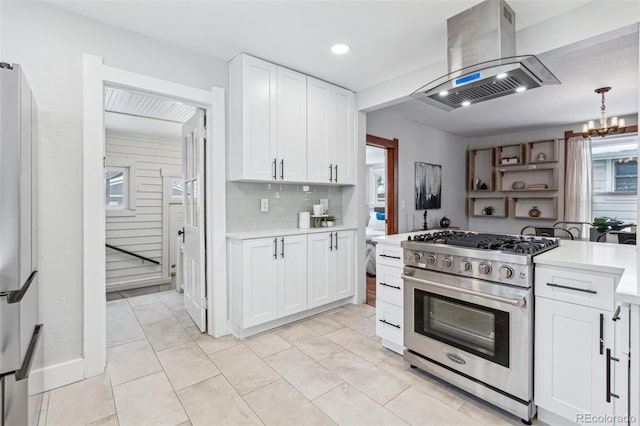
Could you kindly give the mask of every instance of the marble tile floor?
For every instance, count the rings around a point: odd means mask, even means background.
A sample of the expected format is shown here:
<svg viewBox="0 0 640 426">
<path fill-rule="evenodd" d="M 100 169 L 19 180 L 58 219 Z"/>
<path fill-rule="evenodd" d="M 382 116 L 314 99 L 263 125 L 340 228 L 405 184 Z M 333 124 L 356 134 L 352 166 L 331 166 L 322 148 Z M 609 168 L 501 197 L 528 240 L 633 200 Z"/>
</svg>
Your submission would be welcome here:
<svg viewBox="0 0 640 426">
<path fill-rule="evenodd" d="M 104 374 L 46 392 L 39 425 L 54 426 L 119 425 L 125 426 L 164 425 L 272 425 L 276 426 L 333 425 L 358 426 L 389 425 L 441 426 L 490 425 L 521 425 L 520 420 L 410 367 L 400 356 L 383 348 L 375 335 L 375 309 L 367 305 L 350 305 L 255 336 L 241 340 L 228 336 L 216 339 L 200 333 L 182 307 L 182 295 L 173 291 L 108 302 L 107 369 Z"/>
</svg>

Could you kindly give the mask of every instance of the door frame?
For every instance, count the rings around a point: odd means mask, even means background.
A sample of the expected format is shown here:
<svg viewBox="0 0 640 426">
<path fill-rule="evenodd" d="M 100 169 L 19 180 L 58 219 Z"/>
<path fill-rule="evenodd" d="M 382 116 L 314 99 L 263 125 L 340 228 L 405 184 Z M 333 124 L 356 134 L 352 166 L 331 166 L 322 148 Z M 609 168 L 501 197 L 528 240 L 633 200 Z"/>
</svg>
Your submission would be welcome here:
<svg viewBox="0 0 640 426">
<path fill-rule="evenodd" d="M 226 163 L 225 95 L 223 88 L 213 87 L 208 91 L 104 65 L 101 57 L 85 53 L 83 57 L 83 271 L 83 341 L 84 377 L 102 374 L 106 365 L 106 272 L 104 266 L 106 240 L 103 177 L 103 161 L 105 149 L 104 108 L 104 89 L 106 85 L 145 92 L 175 99 L 205 109 L 208 118 L 207 139 L 209 143 L 209 154 L 205 160 L 207 201 L 205 241 L 208 249 L 206 257 L 207 265 L 206 275 L 209 312 L 207 326 L 209 334 L 217 337 L 231 332 L 227 316 L 226 253 L 226 214 L 225 205 Z"/>
<path fill-rule="evenodd" d="M 386 231 L 387 235 L 397 234 L 398 230 L 398 153 L 398 138 L 387 139 L 368 134 L 366 136 L 366 145 L 381 148 L 386 150 L 386 175 L 387 191 L 386 208 L 385 212 L 387 220 L 387 227 Z"/>
</svg>

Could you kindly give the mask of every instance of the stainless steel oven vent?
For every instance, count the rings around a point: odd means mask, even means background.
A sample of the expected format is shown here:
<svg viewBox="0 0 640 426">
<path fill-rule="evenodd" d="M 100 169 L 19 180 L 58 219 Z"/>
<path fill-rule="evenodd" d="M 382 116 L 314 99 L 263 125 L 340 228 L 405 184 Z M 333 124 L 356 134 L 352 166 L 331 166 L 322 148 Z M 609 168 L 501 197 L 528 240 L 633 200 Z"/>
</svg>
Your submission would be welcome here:
<svg viewBox="0 0 640 426">
<path fill-rule="evenodd" d="M 515 31 L 515 13 L 504 0 L 485 0 L 485 1 L 452 17 L 447 20 L 448 38 L 448 49 L 447 56 L 449 73 L 431 82 L 414 92 L 411 97 L 448 111 L 458 108 L 550 84 L 559 84 L 558 79 L 533 55 L 516 56 Z"/>
</svg>

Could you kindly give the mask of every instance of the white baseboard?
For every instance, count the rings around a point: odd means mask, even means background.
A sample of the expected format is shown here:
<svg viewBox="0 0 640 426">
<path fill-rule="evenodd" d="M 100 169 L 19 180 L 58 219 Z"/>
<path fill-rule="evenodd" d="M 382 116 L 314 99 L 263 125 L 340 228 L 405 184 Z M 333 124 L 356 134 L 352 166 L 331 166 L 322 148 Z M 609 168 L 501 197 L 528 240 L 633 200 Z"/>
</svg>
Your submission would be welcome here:
<svg viewBox="0 0 640 426">
<path fill-rule="evenodd" d="M 43 392 L 85 379 L 84 378 L 84 358 L 78 358 L 73 360 L 57 364 L 40 369 L 31 371 L 29 379 L 30 394 L 35 394 Z"/>
</svg>

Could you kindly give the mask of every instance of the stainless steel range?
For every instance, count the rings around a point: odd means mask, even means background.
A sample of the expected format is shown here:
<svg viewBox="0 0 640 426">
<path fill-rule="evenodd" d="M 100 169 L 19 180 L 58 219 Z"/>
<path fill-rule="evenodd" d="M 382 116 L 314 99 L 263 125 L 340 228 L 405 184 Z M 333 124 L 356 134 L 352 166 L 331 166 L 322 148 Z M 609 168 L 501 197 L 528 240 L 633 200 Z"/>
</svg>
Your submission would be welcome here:
<svg viewBox="0 0 640 426">
<path fill-rule="evenodd" d="M 533 398 L 533 256 L 558 246 L 558 239 L 455 231 L 447 231 L 419 235 L 402 242 L 404 257 L 404 338 L 407 349 L 404 356 L 412 365 L 443 379 L 518 416 L 528 423 L 535 413 Z"/>
</svg>

